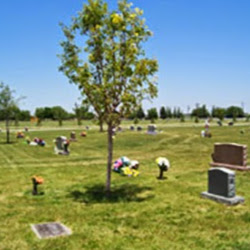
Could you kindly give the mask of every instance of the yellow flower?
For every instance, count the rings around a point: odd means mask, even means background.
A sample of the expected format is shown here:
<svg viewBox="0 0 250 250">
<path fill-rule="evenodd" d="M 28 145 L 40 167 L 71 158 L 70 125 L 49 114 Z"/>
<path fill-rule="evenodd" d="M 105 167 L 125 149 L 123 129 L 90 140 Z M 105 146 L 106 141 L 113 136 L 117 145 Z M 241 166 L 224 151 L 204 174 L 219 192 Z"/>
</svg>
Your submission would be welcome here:
<svg viewBox="0 0 250 250">
<path fill-rule="evenodd" d="M 137 16 L 135 15 L 137 14 L 133 13 L 131 15 L 130 13 L 130 18 L 133 19 Z"/>
<path fill-rule="evenodd" d="M 111 16 L 112 17 L 112 21 L 114 24 L 118 24 L 122 22 L 123 20 L 122 16 L 116 13 Z"/>
<path fill-rule="evenodd" d="M 95 29 L 100 29 L 101 27 L 101 26 L 97 24 L 95 27 Z"/>
<path fill-rule="evenodd" d="M 138 9 L 140 8 L 135 8 L 135 12 L 139 15 L 143 15 L 143 10 Z"/>
<path fill-rule="evenodd" d="M 89 54 L 88 58 L 89 56 L 89 60 L 90 62 L 94 61 L 94 56 L 92 54 Z"/>
</svg>

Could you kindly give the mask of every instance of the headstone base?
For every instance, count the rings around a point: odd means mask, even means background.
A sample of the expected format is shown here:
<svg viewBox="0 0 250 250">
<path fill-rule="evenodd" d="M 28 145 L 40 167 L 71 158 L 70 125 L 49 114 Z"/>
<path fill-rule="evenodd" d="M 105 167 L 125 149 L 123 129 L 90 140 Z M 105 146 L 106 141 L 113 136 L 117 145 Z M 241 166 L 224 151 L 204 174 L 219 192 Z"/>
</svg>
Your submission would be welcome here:
<svg viewBox="0 0 250 250">
<path fill-rule="evenodd" d="M 158 133 L 156 132 L 152 132 L 148 131 L 147 134 L 152 135 L 156 135 Z"/>
<path fill-rule="evenodd" d="M 210 166 L 215 167 L 222 167 L 235 170 L 246 171 L 250 171 L 250 166 L 239 166 L 227 164 L 221 163 L 212 162 L 211 164 L 210 162 Z"/>
<path fill-rule="evenodd" d="M 232 198 L 225 197 L 223 196 L 217 195 L 207 192 L 202 192 L 201 195 L 203 198 L 207 198 L 213 200 L 217 202 L 222 203 L 229 205 L 236 205 L 240 203 L 244 203 L 245 199 L 243 197 L 237 196 L 236 196 Z"/>
</svg>

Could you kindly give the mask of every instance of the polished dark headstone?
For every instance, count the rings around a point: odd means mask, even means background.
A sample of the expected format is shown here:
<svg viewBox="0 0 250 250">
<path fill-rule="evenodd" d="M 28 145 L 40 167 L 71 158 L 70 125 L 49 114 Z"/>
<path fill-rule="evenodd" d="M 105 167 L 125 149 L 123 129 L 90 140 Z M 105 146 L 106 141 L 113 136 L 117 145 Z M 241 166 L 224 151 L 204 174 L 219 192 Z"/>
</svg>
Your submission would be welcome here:
<svg viewBox="0 0 250 250">
<path fill-rule="evenodd" d="M 229 170 L 225 168 L 210 168 L 208 172 L 208 192 L 203 192 L 201 193 L 202 197 L 210 199 L 218 202 L 223 203 L 230 205 L 233 205 L 244 202 L 244 198 L 235 195 L 235 175 L 234 171 Z"/>
<path fill-rule="evenodd" d="M 59 236 L 70 235 L 71 234 L 71 230 L 64 225 L 60 223 L 56 222 L 53 222 L 51 223 L 37 224 L 31 225 L 31 227 L 34 232 L 37 236 L 37 237 L 41 239 L 46 238 L 55 237 Z"/>
<path fill-rule="evenodd" d="M 209 177 L 208 186 L 208 192 L 213 194 L 220 195 L 226 197 L 234 197 L 235 195 L 235 174 L 233 171 L 223 168 L 210 168 L 208 172 Z"/>
</svg>

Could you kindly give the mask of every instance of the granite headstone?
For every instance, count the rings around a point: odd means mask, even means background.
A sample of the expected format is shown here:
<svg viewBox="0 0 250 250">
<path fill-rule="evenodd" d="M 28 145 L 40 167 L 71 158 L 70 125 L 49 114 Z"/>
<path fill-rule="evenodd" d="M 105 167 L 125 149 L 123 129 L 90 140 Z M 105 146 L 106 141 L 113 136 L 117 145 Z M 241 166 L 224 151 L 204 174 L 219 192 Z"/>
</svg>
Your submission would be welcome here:
<svg viewBox="0 0 250 250">
<path fill-rule="evenodd" d="M 224 168 L 210 168 L 208 172 L 208 192 L 203 192 L 201 193 L 202 197 L 217 201 L 217 202 L 224 203 L 228 205 L 233 205 L 244 202 L 244 198 L 239 196 L 235 196 L 235 172 L 231 170 Z"/>
</svg>

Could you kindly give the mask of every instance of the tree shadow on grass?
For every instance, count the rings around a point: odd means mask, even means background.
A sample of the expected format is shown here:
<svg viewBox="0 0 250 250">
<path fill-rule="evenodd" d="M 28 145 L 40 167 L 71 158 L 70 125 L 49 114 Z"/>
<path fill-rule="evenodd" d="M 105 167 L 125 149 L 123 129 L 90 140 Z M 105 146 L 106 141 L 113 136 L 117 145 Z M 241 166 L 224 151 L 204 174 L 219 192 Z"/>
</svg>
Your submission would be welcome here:
<svg viewBox="0 0 250 250">
<path fill-rule="evenodd" d="M 69 197 L 73 198 L 74 200 L 79 202 L 83 202 L 87 204 L 102 203 L 107 203 L 130 202 L 142 202 L 146 200 L 150 199 L 154 197 L 155 196 L 148 192 L 152 191 L 152 187 L 143 187 L 133 184 L 126 184 L 116 187 L 111 188 L 111 191 L 108 196 L 106 192 L 104 186 L 100 184 L 99 184 L 91 186 L 85 187 L 86 191 L 84 192 L 77 190 L 71 191 Z"/>
</svg>

